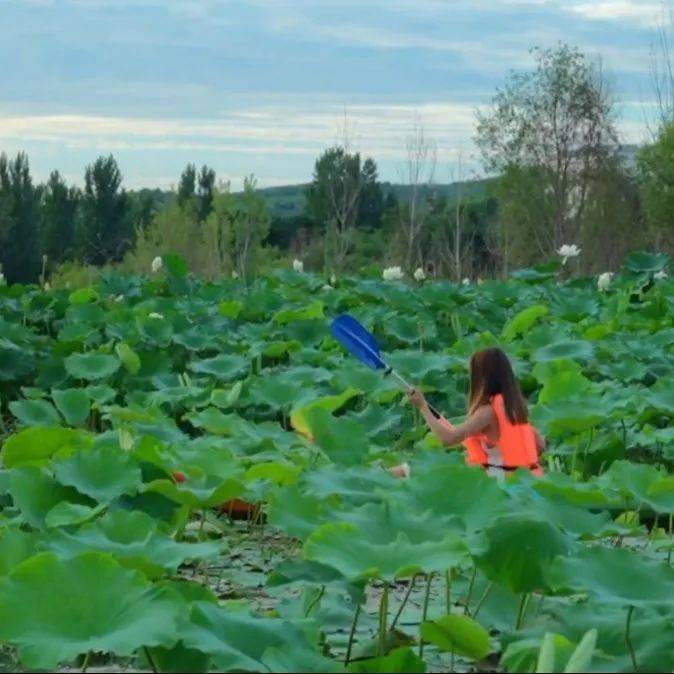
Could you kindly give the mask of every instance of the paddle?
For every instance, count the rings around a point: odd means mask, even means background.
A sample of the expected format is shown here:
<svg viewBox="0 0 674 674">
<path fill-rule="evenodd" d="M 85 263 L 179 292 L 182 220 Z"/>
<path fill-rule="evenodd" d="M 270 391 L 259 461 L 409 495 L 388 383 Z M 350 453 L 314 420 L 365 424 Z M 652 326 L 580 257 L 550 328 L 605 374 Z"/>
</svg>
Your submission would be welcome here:
<svg viewBox="0 0 674 674">
<path fill-rule="evenodd" d="M 384 376 L 391 375 L 409 392 L 413 387 L 381 358 L 379 345 L 373 335 L 355 318 L 347 314 L 343 314 L 334 319 L 331 325 L 331 331 L 333 335 L 342 346 L 360 361 L 372 369 L 384 371 Z M 435 408 L 428 406 L 435 417 L 443 418 Z"/>
</svg>

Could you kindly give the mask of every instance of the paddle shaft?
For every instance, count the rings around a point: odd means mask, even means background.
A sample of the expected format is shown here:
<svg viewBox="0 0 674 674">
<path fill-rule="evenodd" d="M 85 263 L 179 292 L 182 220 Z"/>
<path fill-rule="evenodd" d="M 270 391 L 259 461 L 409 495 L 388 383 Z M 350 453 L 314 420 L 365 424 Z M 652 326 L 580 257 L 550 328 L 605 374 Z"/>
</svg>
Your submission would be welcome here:
<svg viewBox="0 0 674 674">
<path fill-rule="evenodd" d="M 412 390 L 413 388 L 408 382 L 391 367 L 389 366 L 385 371 L 385 375 L 391 375 L 408 391 Z M 429 404 L 429 408 L 432 414 L 437 418 L 441 418 L 441 413 Z"/>
</svg>

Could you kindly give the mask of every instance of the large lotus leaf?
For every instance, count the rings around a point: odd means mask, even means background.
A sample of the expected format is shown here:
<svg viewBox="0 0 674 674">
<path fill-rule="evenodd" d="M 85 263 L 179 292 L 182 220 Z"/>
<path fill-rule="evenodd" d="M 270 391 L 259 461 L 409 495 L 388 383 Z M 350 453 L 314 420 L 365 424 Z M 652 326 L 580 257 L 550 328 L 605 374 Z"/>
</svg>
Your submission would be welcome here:
<svg viewBox="0 0 674 674">
<path fill-rule="evenodd" d="M 241 429 L 245 423 L 237 414 L 225 414 L 215 407 L 209 407 L 198 412 L 194 411 L 185 415 L 185 418 L 195 427 L 204 429 L 209 433 L 218 435 L 233 436 L 238 437 Z"/>
<path fill-rule="evenodd" d="M 450 652 L 476 660 L 482 660 L 491 652 L 491 646 L 489 632 L 475 620 L 465 615 L 447 615 L 434 621 L 424 622 L 421 626 L 421 634 L 423 639 L 432 643 L 442 651 Z"/>
<path fill-rule="evenodd" d="M 90 398 L 86 391 L 83 389 L 72 388 L 63 390 L 52 390 L 52 397 L 56 406 L 68 424 L 72 426 L 83 426 L 89 416 L 91 405 Z"/>
<path fill-rule="evenodd" d="M 28 533 L 16 528 L 6 528 L 0 529 L 0 576 L 5 576 L 10 572 L 19 564 L 33 555 L 37 552 L 37 541 L 35 533 Z"/>
<path fill-rule="evenodd" d="M 83 431 L 63 428 L 29 428 L 13 435 L 4 442 L 3 453 L 3 462 L 5 467 L 12 468 L 19 466 L 32 464 L 37 465 L 46 464 L 53 454 L 67 450 L 83 449 L 92 446 L 93 436 Z"/>
<path fill-rule="evenodd" d="M 395 315 L 385 321 L 385 327 L 386 333 L 394 336 L 399 341 L 417 345 L 427 340 L 434 340 L 437 336 L 437 330 L 435 322 L 423 317 L 419 316 L 412 317 L 408 316 Z"/>
<path fill-rule="evenodd" d="M 148 515 L 139 511 L 131 512 L 119 510 L 107 514 L 95 522 L 84 526 L 72 533 L 61 530 L 54 532 L 44 543 L 45 547 L 57 553 L 64 558 L 71 558 L 89 550 L 112 554 L 122 566 L 138 570 L 150 577 L 159 577 L 167 570 L 174 571 L 187 560 L 196 559 L 206 559 L 220 554 L 225 546 L 220 542 L 186 543 L 177 542 L 159 530 L 157 521 Z"/>
<path fill-rule="evenodd" d="M 324 304 L 320 301 L 315 301 L 303 308 L 293 309 L 285 309 L 277 312 L 273 317 L 273 321 L 279 324 L 284 325 L 301 321 L 306 321 L 324 318 Z"/>
<path fill-rule="evenodd" d="M 215 377 L 221 381 L 230 381 L 235 379 L 246 371 L 250 366 L 249 360 L 241 356 L 234 354 L 222 354 L 215 357 L 190 363 L 190 369 L 197 373 L 207 374 Z"/>
<path fill-rule="evenodd" d="M 269 462 L 263 462 L 255 464 L 246 471 L 245 477 L 247 482 L 253 482 L 259 480 L 268 481 L 277 485 L 289 485 L 296 484 L 302 471 L 301 467 L 286 462 L 274 461 Z"/>
<path fill-rule="evenodd" d="M 580 640 L 584 634 L 593 629 L 597 629 L 597 648 L 593 662 L 585 671 L 596 672 L 624 672 L 633 671 L 633 665 L 625 642 L 626 608 L 615 604 L 600 604 L 594 600 L 587 602 L 572 602 L 556 610 L 554 629 L 567 635 L 574 641 Z M 630 629 L 630 639 L 633 645 L 639 669 L 644 672 L 669 672 L 674 670 L 674 618 L 671 613 L 636 608 L 633 613 Z"/>
<path fill-rule="evenodd" d="M 515 515 L 507 515 L 497 519 L 485 532 L 485 548 L 478 553 L 476 560 L 479 567 L 491 581 L 502 584 L 514 593 L 530 592 L 543 589 L 549 586 L 548 574 L 553 561 L 559 556 L 567 554 L 571 549 L 571 541 L 549 522 L 531 516 Z"/>
<path fill-rule="evenodd" d="M 246 487 L 240 482 L 233 479 L 224 479 L 209 475 L 202 475 L 190 474 L 189 480 L 179 483 L 166 479 L 160 479 L 152 481 L 145 487 L 146 491 L 159 493 L 172 501 L 192 509 L 213 507 L 240 496 L 244 493 Z"/>
<path fill-rule="evenodd" d="M 541 318 L 549 313 L 549 309 L 546 305 L 537 304 L 524 309 L 510 319 L 503 328 L 502 335 L 504 339 L 511 341 L 528 330 Z"/>
<path fill-rule="evenodd" d="M 427 671 L 426 664 L 410 647 L 403 647 L 394 650 L 385 656 L 381 656 L 376 658 L 371 658 L 355 662 L 349 665 L 348 671 L 358 674 L 391 674 L 400 673 L 407 674 L 424 673 Z"/>
<path fill-rule="evenodd" d="M 340 520 L 353 524 L 363 531 L 367 531 L 368 538 L 374 543 L 385 543 L 395 540 L 399 532 L 403 533 L 414 543 L 419 543 L 430 540 L 440 540 L 444 538 L 450 533 L 462 534 L 462 527 L 459 518 L 449 516 L 432 511 L 421 512 L 402 501 L 392 499 L 377 503 L 369 503 L 362 506 L 344 511 L 340 513 Z"/>
<path fill-rule="evenodd" d="M 406 488 L 413 499 L 423 510 L 459 519 L 468 532 L 482 529 L 498 516 L 508 509 L 508 497 L 493 479 L 487 476 L 484 469 L 462 465 L 447 464 L 442 466 L 433 466 L 415 473 L 414 478 L 407 483 Z"/>
<path fill-rule="evenodd" d="M 596 427 L 608 418 L 613 410 L 613 406 L 604 399 L 594 395 L 589 395 L 585 397 L 575 397 L 571 399 L 556 399 L 550 403 L 537 405 L 533 411 L 532 416 L 533 421 L 543 429 L 546 435 L 557 436 L 572 433 L 580 433 Z"/>
<path fill-rule="evenodd" d="M 289 536 L 304 539 L 320 525 L 327 521 L 329 512 L 326 499 L 308 493 L 294 485 L 288 487 L 280 488 L 273 491 L 269 497 L 268 518 L 269 523 Z"/>
<path fill-rule="evenodd" d="M 169 345 L 173 335 L 173 327 L 170 321 L 163 317 L 147 315 L 137 318 L 137 325 L 140 332 L 146 340 L 159 346 L 165 347 Z"/>
<path fill-rule="evenodd" d="M 182 628 L 182 640 L 186 646 L 210 655 L 218 671 L 265 671 L 264 658 L 269 649 L 281 649 L 291 652 L 298 663 L 304 658 L 310 658 L 313 668 L 308 671 L 323 671 L 323 665 L 331 666 L 329 662 L 323 662 L 319 657 L 318 650 L 312 647 L 302 631 L 290 622 L 278 619 L 260 618 L 241 612 L 234 612 L 223 607 L 203 602 L 195 605 L 192 609 L 190 622 Z"/>
<path fill-rule="evenodd" d="M 91 353 L 84 354 L 73 354 L 64 359 L 64 363 L 66 370 L 70 376 L 77 379 L 94 380 L 102 379 L 113 375 L 121 365 L 120 359 L 110 355 Z"/>
<path fill-rule="evenodd" d="M 551 472 L 535 483 L 534 488 L 542 494 L 551 499 L 562 501 L 570 505 L 582 508 L 607 508 L 619 505 L 619 501 L 614 495 L 608 494 L 595 483 L 578 482 L 569 476 L 562 473 Z"/>
<path fill-rule="evenodd" d="M 571 295 L 566 293 L 556 297 L 552 300 L 551 307 L 554 315 L 567 321 L 579 322 L 590 317 L 596 316 L 599 310 L 599 304 L 594 293 L 589 295 Z"/>
<path fill-rule="evenodd" d="M 100 447 L 84 451 L 80 451 L 65 459 L 57 461 L 53 464 L 54 473 L 58 481 L 62 484 L 74 487 L 81 493 L 91 497 L 100 502 L 109 502 L 124 494 L 132 494 L 138 491 L 142 483 L 141 471 L 139 467 L 128 454 L 113 447 Z"/>
<path fill-rule="evenodd" d="M 43 528 L 47 525 L 46 520 L 47 515 L 55 506 L 63 501 L 81 502 L 84 498 L 73 489 L 62 485 L 40 469 L 34 466 L 25 466 L 11 471 L 9 478 L 9 486 L 8 490 L 16 507 L 20 509 L 23 520 L 31 526 L 37 528 Z"/>
<path fill-rule="evenodd" d="M 0 639 L 18 647 L 20 660 L 25 667 L 54 670 L 58 664 L 92 651 L 112 652 L 120 656 L 128 656 L 143 646 L 171 645 L 176 639 L 177 617 L 184 605 L 178 596 L 161 591 L 148 582 L 141 574 L 123 568 L 110 556 L 94 552 L 88 552 L 72 559 L 60 559 L 53 553 L 43 553 L 26 560 L 0 581 Z"/>
<path fill-rule="evenodd" d="M 137 375 L 140 370 L 141 366 L 141 360 L 138 354 L 127 344 L 123 342 L 121 342 L 116 345 L 115 350 L 120 360 L 127 371 L 133 375 Z"/>
<path fill-rule="evenodd" d="M 631 271 L 636 272 L 659 272 L 665 268 L 669 260 L 669 255 L 662 253 L 633 252 L 628 258 L 625 263 L 626 267 Z"/>
<path fill-rule="evenodd" d="M 656 383 L 653 387 L 646 392 L 645 397 L 647 404 L 652 407 L 660 413 L 669 416 L 674 416 L 674 380 L 670 378 L 666 379 L 662 379 Z"/>
<path fill-rule="evenodd" d="M 555 563 L 552 575 L 554 586 L 559 590 L 588 593 L 604 604 L 615 604 L 623 606 L 665 606 L 671 604 L 671 599 L 674 595 L 674 568 L 663 562 L 650 562 L 635 552 L 624 548 L 612 548 L 594 547 L 581 549 L 575 555 L 558 559 Z"/>
<path fill-rule="evenodd" d="M 568 341 L 561 341 L 550 344 L 539 349 L 533 354 L 532 359 L 537 362 L 545 362 L 560 359 L 585 360 L 591 360 L 594 356 L 594 348 L 591 342 L 580 340 L 570 340 Z"/>
<path fill-rule="evenodd" d="M 354 465 L 362 463 L 369 452 L 369 447 L 365 430 L 356 420 L 342 417 L 338 418 L 333 417 L 328 411 L 320 407 L 312 407 L 305 411 L 304 417 L 309 427 L 310 434 L 332 462 L 341 465 Z"/>
<path fill-rule="evenodd" d="M 608 470 L 597 479 L 597 484 L 607 491 L 614 491 L 623 503 L 627 502 L 633 504 L 637 507 L 644 503 L 660 513 L 667 513 L 674 512 L 674 491 L 671 487 L 671 478 L 665 473 L 650 465 L 633 463 L 626 461 L 615 461 Z"/>
<path fill-rule="evenodd" d="M 345 672 L 342 664 L 326 657 L 314 650 L 304 649 L 297 651 L 291 649 L 279 647 L 269 647 L 265 651 L 261 659 L 262 664 L 271 672 L 286 673 L 304 673 L 323 672 L 327 673 L 338 672 Z"/>
<path fill-rule="evenodd" d="M 552 403 L 558 400 L 567 400 L 574 397 L 583 397 L 590 394 L 592 387 L 592 382 L 576 371 L 570 370 L 560 372 L 553 378 L 546 381 L 539 394 L 538 401 L 539 404 L 545 404 Z"/>
<path fill-rule="evenodd" d="M 338 497 L 343 501 L 355 505 L 381 500 L 381 495 L 391 491 L 400 486 L 398 480 L 385 470 L 373 468 L 369 470 L 358 467 L 350 467 L 329 465 L 321 469 L 306 472 L 303 477 L 306 493 L 325 498 L 332 496 Z"/>
<path fill-rule="evenodd" d="M 311 433 L 310 426 L 306 417 L 308 411 L 315 408 L 320 408 L 330 413 L 338 411 L 352 399 L 361 393 L 356 389 L 350 388 L 338 395 L 330 396 L 319 398 L 306 405 L 294 409 L 291 414 L 290 420 L 294 429 L 307 437 L 311 437 Z"/>
<path fill-rule="evenodd" d="M 106 508 L 106 504 L 99 504 L 95 507 L 86 504 L 74 503 L 67 501 L 62 501 L 49 510 L 45 517 L 45 522 L 48 528 L 80 525 L 98 516 Z"/>
<path fill-rule="evenodd" d="M 313 560 L 337 569 L 348 580 L 353 581 L 364 578 L 376 578 L 391 581 L 418 573 L 444 571 L 448 568 L 459 565 L 467 556 L 466 546 L 455 536 L 447 536 L 443 540 L 413 543 L 403 533 L 399 533 L 394 540 L 381 544 L 370 541 L 367 533 L 355 526 L 346 522 L 333 522 L 322 526 L 309 536 L 304 546 L 305 559 Z"/>
<path fill-rule="evenodd" d="M 265 405 L 274 409 L 288 409 L 295 405 L 305 391 L 301 385 L 280 376 L 276 377 L 265 376 L 257 379 L 252 382 L 248 390 L 248 398 L 251 403 Z"/>
<path fill-rule="evenodd" d="M 455 357 L 440 353 L 423 353 L 416 350 L 411 351 L 398 351 L 392 352 L 389 356 L 389 363 L 400 373 L 405 377 L 409 377 L 416 381 L 420 381 L 430 373 L 435 371 L 443 373 L 451 371 L 461 361 Z"/>
<path fill-rule="evenodd" d="M 45 427 L 56 426 L 61 423 L 60 416 L 54 407 L 50 402 L 43 400 L 33 400 L 29 399 L 25 400 L 14 401 L 9 404 L 9 408 L 12 413 L 23 425 L 35 427 L 41 426 Z"/>
</svg>

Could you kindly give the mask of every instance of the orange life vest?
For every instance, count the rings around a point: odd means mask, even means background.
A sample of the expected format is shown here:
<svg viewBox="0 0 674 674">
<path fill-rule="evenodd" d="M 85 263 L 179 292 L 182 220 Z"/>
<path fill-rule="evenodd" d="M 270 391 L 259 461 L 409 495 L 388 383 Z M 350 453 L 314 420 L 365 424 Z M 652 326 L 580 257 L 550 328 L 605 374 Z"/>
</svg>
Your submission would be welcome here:
<svg viewBox="0 0 674 674">
<path fill-rule="evenodd" d="M 543 474 L 540 464 L 535 432 L 533 427 L 530 423 L 514 424 L 510 421 L 507 415 L 502 394 L 496 394 L 491 401 L 491 405 L 497 417 L 499 429 L 499 439 L 496 447 L 500 450 L 503 465 L 494 467 L 501 467 L 508 472 L 521 468 L 527 468 L 537 475 Z M 486 468 L 491 467 L 485 446 L 488 441 L 485 433 L 474 436 L 468 437 L 463 443 L 467 450 L 466 462 L 471 465 L 480 465 Z"/>
</svg>

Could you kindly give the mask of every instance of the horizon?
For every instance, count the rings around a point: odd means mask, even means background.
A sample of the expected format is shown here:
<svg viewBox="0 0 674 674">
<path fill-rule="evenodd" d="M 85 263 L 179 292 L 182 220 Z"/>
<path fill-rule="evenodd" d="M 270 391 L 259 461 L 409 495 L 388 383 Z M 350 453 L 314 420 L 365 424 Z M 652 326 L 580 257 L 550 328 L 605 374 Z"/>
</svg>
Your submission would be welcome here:
<svg viewBox="0 0 674 674">
<path fill-rule="evenodd" d="M 111 152 L 119 163 L 126 189 L 175 187 L 186 163 L 208 164 L 237 191 L 246 175 L 254 174 L 261 188 L 309 183 L 317 155 L 337 140 L 346 115 L 356 149 L 376 160 L 381 181 L 397 183 L 415 113 L 439 148 L 435 182 L 445 184 L 458 180 L 457 155 L 462 153 L 466 180 L 484 175 L 473 142 L 475 110 L 488 103 L 511 69 L 526 70 L 533 64 L 528 51 L 533 46 L 549 47 L 562 40 L 578 47 L 592 58 L 599 57 L 616 98 L 621 142 L 632 146 L 647 141 L 655 103 L 650 73 L 650 50 L 663 16 L 661 3 L 630 0 L 571 1 L 553 0 L 457 0 L 453 2 L 372 1 L 364 8 L 353 2 L 246 2 L 215 0 L 60 0 L 7 0 L 2 7 L 0 66 L 6 74 L 4 96 L 0 97 L 0 152 L 27 152 L 35 181 L 44 181 L 55 168 L 70 182 L 82 185 L 85 166 Z"/>
</svg>

